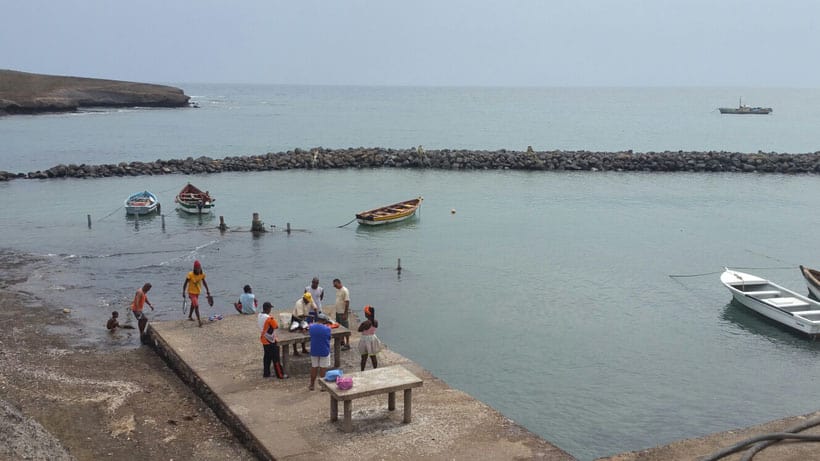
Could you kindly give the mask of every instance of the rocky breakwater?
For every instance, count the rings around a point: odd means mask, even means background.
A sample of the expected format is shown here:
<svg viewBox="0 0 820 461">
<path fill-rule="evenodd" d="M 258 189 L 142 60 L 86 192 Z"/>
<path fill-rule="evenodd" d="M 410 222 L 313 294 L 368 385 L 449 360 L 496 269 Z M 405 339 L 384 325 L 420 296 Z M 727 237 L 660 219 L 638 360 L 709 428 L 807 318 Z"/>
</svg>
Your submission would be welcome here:
<svg viewBox="0 0 820 461">
<path fill-rule="evenodd" d="M 27 114 L 74 111 L 82 107 L 188 107 L 189 98 L 181 89 L 169 86 L 101 79 L 35 74 L 9 70 L 0 70 L 0 115 Z"/>
<path fill-rule="evenodd" d="M 555 151 L 537 152 L 531 149 L 524 151 L 511 151 L 425 150 L 419 147 L 410 149 L 365 148 L 296 150 L 255 156 L 238 156 L 215 159 L 208 157 L 97 165 L 58 165 L 47 170 L 25 173 L 0 172 L 0 180 L 19 178 L 39 179 L 58 178 L 92 178 L 101 177 L 176 174 L 198 174 L 228 172 L 303 169 L 394 168 L 461 170 L 500 170 L 565 171 L 677 172 L 820 174 L 820 152 L 802 154 L 706 152 L 650 152 L 646 153 L 620 152 Z"/>
</svg>

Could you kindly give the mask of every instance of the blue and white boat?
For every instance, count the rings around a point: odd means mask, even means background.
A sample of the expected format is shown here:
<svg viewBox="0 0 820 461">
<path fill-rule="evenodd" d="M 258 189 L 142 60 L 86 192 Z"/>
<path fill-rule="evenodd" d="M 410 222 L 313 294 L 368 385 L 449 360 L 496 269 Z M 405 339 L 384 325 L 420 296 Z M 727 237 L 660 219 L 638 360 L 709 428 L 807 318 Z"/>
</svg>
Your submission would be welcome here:
<svg viewBox="0 0 820 461">
<path fill-rule="evenodd" d="M 152 192 L 145 190 L 147 191 L 138 192 L 131 195 L 126 199 L 124 205 L 126 210 L 126 214 L 133 215 L 144 215 L 160 210 L 160 204 L 158 199 Z"/>
</svg>

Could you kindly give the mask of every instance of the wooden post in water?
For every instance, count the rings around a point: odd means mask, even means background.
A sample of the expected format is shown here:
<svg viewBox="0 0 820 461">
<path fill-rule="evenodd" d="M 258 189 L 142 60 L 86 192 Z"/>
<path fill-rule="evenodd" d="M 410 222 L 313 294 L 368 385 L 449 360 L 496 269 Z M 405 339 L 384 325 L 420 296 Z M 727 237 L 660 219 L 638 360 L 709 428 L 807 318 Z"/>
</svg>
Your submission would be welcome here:
<svg viewBox="0 0 820 461">
<path fill-rule="evenodd" d="M 135 230 L 139 230 L 139 214 L 135 214 Z"/>
<path fill-rule="evenodd" d="M 161 214 L 161 226 L 163 233 L 165 230 L 165 215 L 163 214 Z"/>
<path fill-rule="evenodd" d="M 90 214 L 87 214 L 87 224 L 89 229 L 91 229 L 92 225 L 91 216 Z"/>
<path fill-rule="evenodd" d="M 402 269 L 401 264 L 401 260 L 399 257 L 398 259 L 396 271 L 400 273 Z"/>
<path fill-rule="evenodd" d="M 219 227 L 220 231 L 224 232 L 227 230 L 227 226 L 224 220 L 224 216 L 221 216 L 219 217 L 220 221 Z"/>
<path fill-rule="evenodd" d="M 264 225 L 260 219 L 258 212 L 253 212 L 252 218 L 251 231 L 256 234 L 257 233 L 262 233 L 266 232 Z"/>
<path fill-rule="evenodd" d="M 289 222 L 287 223 L 286 224 L 286 231 L 289 236 L 291 232 L 291 226 Z"/>
</svg>

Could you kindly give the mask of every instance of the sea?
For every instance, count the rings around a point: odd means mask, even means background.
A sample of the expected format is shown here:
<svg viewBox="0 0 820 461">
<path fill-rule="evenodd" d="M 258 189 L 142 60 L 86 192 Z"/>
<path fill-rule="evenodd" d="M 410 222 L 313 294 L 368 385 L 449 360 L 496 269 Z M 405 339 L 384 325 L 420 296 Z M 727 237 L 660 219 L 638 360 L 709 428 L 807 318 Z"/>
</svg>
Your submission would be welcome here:
<svg viewBox="0 0 820 461">
<path fill-rule="evenodd" d="M 332 279 L 339 277 L 350 290 L 353 310 L 375 305 L 380 338 L 393 349 L 583 461 L 817 410 L 815 386 L 820 378 L 820 346 L 735 304 L 718 278 L 725 265 L 761 276 L 806 293 L 797 265 L 820 266 L 815 246 L 820 177 L 805 175 L 749 174 L 417 170 L 387 169 L 306 170 L 84 179 L 16 180 L 1 183 L 0 254 L 35 261 L 23 289 L 53 302 L 76 322 L 62 331 L 81 347 L 112 349 L 140 347 L 134 335 L 109 335 L 103 326 L 111 310 L 126 311 L 135 289 L 151 281 L 152 321 L 182 319 L 182 284 L 194 260 L 201 261 L 216 302 L 202 313 L 234 315 L 232 305 L 246 284 L 277 309 L 289 309 L 315 275 L 333 301 Z M 569 150 L 658 152 L 679 150 L 800 153 L 820 151 L 820 89 L 706 88 L 447 88 L 178 84 L 200 108 L 84 110 L 76 113 L 0 118 L 0 170 L 25 173 L 63 164 L 103 164 L 205 156 L 217 158 L 314 148 L 373 147 L 443 149 Z M 418 217 L 403 223 L 375 229 L 350 223 L 356 212 L 419 196 L 425 198 Z M 201 217 L 176 212 L 172 197 L 189 181 L 216 197 L 214 215 Z M 148 189 L 160 196 L 163 214 L 136 219 L 125 215 L 122 202 L 130 193 Z M 720 115 L 715 108 L 737 106 L 739 96 L 747 104 L 774 107 L 771 116 Z M 258 213 L 269 232 L 256 236 L 249 231 L 253 213 Z M 220 215 L 229 229 L 218 230 Z"/>
</svg>

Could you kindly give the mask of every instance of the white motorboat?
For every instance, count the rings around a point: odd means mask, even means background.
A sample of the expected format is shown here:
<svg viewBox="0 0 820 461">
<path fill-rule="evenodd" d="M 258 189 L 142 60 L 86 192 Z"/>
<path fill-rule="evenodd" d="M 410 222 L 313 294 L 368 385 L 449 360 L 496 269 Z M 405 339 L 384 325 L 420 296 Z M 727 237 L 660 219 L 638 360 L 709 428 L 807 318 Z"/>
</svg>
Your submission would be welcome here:
<svg viewBox="0 0 820 461">
<path fill-rule="evenodd" d="M 726 268 L 719 279 L 728 288 L 733 295 L 733 299 L 742 305 L 762 315 L 810 336 L 814 340 L 820 333 L 820 302 L 816 301 L 762 278 Z"/>
</svg>

